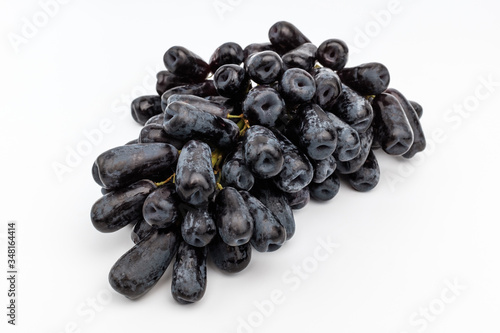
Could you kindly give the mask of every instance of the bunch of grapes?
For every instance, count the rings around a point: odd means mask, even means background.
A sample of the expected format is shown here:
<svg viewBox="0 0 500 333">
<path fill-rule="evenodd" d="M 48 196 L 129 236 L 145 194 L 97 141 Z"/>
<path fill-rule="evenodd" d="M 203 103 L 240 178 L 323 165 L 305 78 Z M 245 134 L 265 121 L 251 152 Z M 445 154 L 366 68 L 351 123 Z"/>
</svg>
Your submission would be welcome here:
<svg viewBox="0 0 500 333">
<path fill-rule="evenodd" d="M 275 23 L 269 30 L 269 42 L 251 44 L 244 48 L 231 41 L 216 48 L 208 63 L 185 47 L 175 46 L 167 50 L 163 59 L 167 69 L 157 74 L 157 95 L 139 97 L 131 103 L 133 119 L 143 126 L 137 139 L 102 153 L 94 163 L 92 173 L 95 180 L 102 188 L 103 195 L 91 208 L 91 221 L 100 232 L 112 232 L 133 224 L 132 239 L 135 245 L 118 260 L 109 273 L 109 282 L 116 291 L 132 299 L 142 296 L 153 287 L 173 260 L 172 295 L 180 303 L 197 302 L 204 296 L 207 282 L 207 258 L 211 259 L 216 267 L 226 272 L 240 272 L 249 265 L 252 251 L 267 252 L 276 251 L 295 234 L 295 223 L 292 210 L 304 207 L 311 200 L 328 201 L 338 194 L 341 179 L 358 191 L 368 191 L 376 186 L 381 175 L 374 149 L 381 149 L 388 154 L 410 158 L 425 148 L 425 139 L 419 120 L 423 109 L 418 103 L 409 101 L 396 89 L 389 88 L 390 74 L 383 64 L 373 62 L 347 68 L 348 47 L 342 40 L 328 39 L 317 47 L 292 24 L 284 21 Z"/>
</svg>

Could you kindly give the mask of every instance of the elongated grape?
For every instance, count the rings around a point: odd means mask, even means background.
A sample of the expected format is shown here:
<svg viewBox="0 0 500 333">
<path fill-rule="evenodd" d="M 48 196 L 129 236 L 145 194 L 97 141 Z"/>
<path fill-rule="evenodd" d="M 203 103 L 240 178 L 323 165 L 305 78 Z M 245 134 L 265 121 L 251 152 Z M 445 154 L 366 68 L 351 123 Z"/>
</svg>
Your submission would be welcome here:
<svg viewBox="0 0 500 333">
<path fill-rule="evenodd" d="M 345 68 L 337 72 L 342 82 L 362 95 L 377 95 L 383 92 L 388 88 L 390 80 L 390 75 L 386 66 L 377 62 L 370 62 L 353 67 Z"/>
<path fill-rule="evenodd" d="M 333 70 L 337 71 L 343 69 L 346 64 L 348 60 L 348 56 L 349 52 L 347 44 L 343 41 L 338 39 L 329 39 L 320 44 L 317 50 L 316 55 L 319 62 L 324 66 Z"/>
<path fill-rule="evenodd" d="M 269 39 L 273 46 L 279 53 L 283 54 L 292 50 L 296 48 L 305 43 L 310 43 L 310 40 L 295 26 L 291 23 L 286 21 L 279 21 L 272 25 L 270 29 L 268 35 Z"/>
<path fill-rule="evenodd" d="M 226 64 L 234 64 L 238 65 L 242 63 L 244 59 L 244 55 L 242 47 L 238 44 L 233 42 L 226 42 L 217 48 L 214 52 L 210 58 L 209 62 L 209 66 L 212 73 L 216 73 L 217 69 Z"/>
<path fill-rule="evenodd" d="M 206 265 L 207 251 L 207 247 L 194 247 L 184 242 L 181 242 L 176 257 L 173 268 L 173 273 L 172 277 L 171 290 L 172 295 L 175 300 L 182 304 L 194 303 L 202 299 L 205 293 L 207 282 L 207 269 Z"/>
<path fill-rule="evenodd" d="M 186 143 L 181 151 L 177 165 L 175 180 L 176 191 L 181 200 L 193 206 L 199 206 L 207 204 L 215 190 L 216 182 L 211 163 L 211 152 L 210 148 L 206 143 L 196 140 L 191 140 Z"/>
<path fill-rule="evenodd" d="M 244 200 L 253 219 L 254 223 L 254 228 L 250 242 L 255 249 L 260 252 L 273 252 L 280 248 L 285 242 L 287 237 L 285 228 L 278 222 L 270 209 L 257 199 L 246 191 L 240 191 L 241 195 Z"/>
<path fill-rule="evenodd" d="M 151 96 L 142 96 L 135 99 L 133 101 L 131 104 L 131 111 L 133 119 L 139 124 L 144 125 L 150 118 L 154 116 L 162 113 L 161 100 L 159 96 L 155 95 Z"/>
<path fill-rule="evenodd" d="M 157 73 L 157 77 L 156 90 L 159 96 L 160 96 L 168 90 L 175 87 L 201 82 L 205 79 L 194 79 L 191 77 L 181 77 L 174 74 L 166 70 Z"/>
<path fill-rule="evenodd" d="M 243 148 L 243 143 L 240 141 L 238 145 L 234 151 L 227 155 L 224 162 L 222 166 L 221 175 L 221 181 L 223 186 L 230 186 L 235 188 L 239 190 L 249 190 L 253 187 L 254 181 L 254 177 L 252 173 L 245 163 Z"/>
<path fill-rule="evenodd" d="M 195 95 L 201 97 L 215 96 L 218 95 L 217 91 L 214 84 L 213 80 L 206 80 L 199 83 L 189 84 L 175 87 L 168 90 L 164 92 L 161 96 L 161 101 L 162 109 L 164 110 L 166 106 L 165 102 L 167 101 L 169 97 L 176 94 L 191 95 Z"/>
<path fill-rule="evenodd" d="M 342 92 L 333 107 L 330 111 L 333 113 L 343 121 L 349 125 L 359 133 L 365 132 L 371 125 L 374 117 L 372 107 L 369 101 L 350 88 L 346 85 L 342 83 Z"/>
<path fill-rule="evenodd" d="M 157 186 L 152 182 L 147 180 L 142 180 L 128 186 L 111 192 L 98 199 L 91 208 L 91 220 L 95 228 L 99 231 L 105 233 L 114 232 L 122 228 L 131 223 L 135 224 L 143 220 L 142 209 L 143 204 L 146 198 Z"/>
<path fill-rule="evenodd" d="M 149 194 L 144 203 L 143 208 L 143 216 L 149 225 L 159 228 L 165 228 L 174 224 L 180 215 L 178 209 L 179 199 L 175 191 L 175 185 L 171 183 L 168 183 L 156 189 Z"/>
<path fill-rule="evenodd" d="M 208 206 L 202 206 L 200 207 L 189 207 L 186 212 L 181 227 L 181 233 L 185 242 L 193 246 L 202 247 L 209 244 L 217 233 L 216 225 L 211 212 Z"/>
<path fill-rule="evenodd" d="M 342 87 L 340 79 L 336 73 L 332 70 L 326 67 L 322 67 L 315 70 L 314 75 L 314 79 L 316 86 L 316 92 L 312 101 L 317 104 L 324 110 L 331 110 L 334 104 L 342 92 Z"/>
<path fill-rule="evenodd" d="M 320 201 L 327 201 L 332 199 L 338 194 L 340 187 L 340 181 L 339 177 L 336 172 L 329 176 L 331 177 L 326 178 L 322 183 L 311 183 L 309 186 L 310 196 L 314 199 Z"/>
<path fill-rule="evenodd" d="M 362 192 L 366 192 L 373 189 L 378 183 L 380 178 L 380 170 L 375 154 L 371 150 L 365 162 L 360 169 L 353 173 L 346 175 L 348 181 L 352 188 L 358 191 Z"/>
<path fill-rule="evenodd" d="M 178 151 L 174 146 L 164 143 L 139 143 L 114 148 L 102 153 L 96 160 L 99 178 L 104 187 L 108 189 L 115 189 L 125 186 L 141 179 L 153 177 L 157 175 L 166 175 L 169 171 L 170 167 L 174 165 L 178 157 Z"/>
<path fill-rule="evenodd" d="M 230 273 L 236 273 L 245 269 L 249 264 L 251 260 L 252 248 L 250 242 L 239 246 L 230 246 L 223 242 L 220 236 L 216 235 L 213 240 L 208 246 L 210 258 L 211 258 L 216 267 L 225 272 Z"/>
<path fill-rule="evenodd" d="M 240 193 L 234 188 L 230 187 L 226 187 L 217 194 L 215 201 L 215 220 L 219 234 L 224 242 L 231 246 L 236 246 L 244 244 L 250 241 L 254 228 L 254 222 L 246 204 Z"/>
<path fill-rule="evenodd" d="M 209 65 L 198 55 L 182 46 L 173 46 L 166 51 L 163 58 L 166 68 L 172 73 L 179 76 L 197 79 L 201 79 L 206 78 L 210 71 Z"/>
<path fill-rule="evenodd" d="M 330 155 L 329 157 L 323 160 L 317 161 L 313 161 L 314 172 L 314 176 L 312 180 L 313 182 L 317 183 L 321 183 L 332 174 L 336 169 L 337 164 L 334 156 Z"/>
<path fill-rule="evenodd" d="M 177 233 L 168 229 L 159 229 L 154 231 L 128 251 L 114 264 L 110 271 L 108 278 L 110 284 L 114 290 L 130 299 L 135 299 L 141 297 L 154 287 L 165 271 L 174 257 L 178 248 L 180 239 Z"/>
<path fill-rule="evenodd" d="M 300 68 L 308 72 L 312 71 L 314 67 L 316 59 L 316 54 L 317 48 L 314 44 L 310 43 L 305 43 L 290 51 L 283 55 L 282 58 L 285 70 L 291 68 Z"/>
<path fill-rule="evenodd" d="M 243 147 L 245 161 L 251 170 L 257 177 L 265 179 L 273 177 L 281 172 L 284 160 L 281 146 L 278 140 L 275 136 L 272 131 L 265 127 L 258 125 L 254 125 L 247 130 L 244 136 Z"/>
<path fill-rule="evenodd" d="M 191 105 L 195 107 L 201 111 L 205 112 L 224 118 L 230 113 L 230 110 L 224 107 L 219 104 L 214 103 L 204 98 L 198 96 L 187 94 L 174 94 L 168 98 L 166 105 L 175 102 L 183 102 Z"/>
<path fill-rule="evenodd" d="M 337 171 L 342 174 L 347 174 L 355 172 L 360 169 L 366 160 L 370 151 L 373 140 L 373 131 L 371 127 L 370 129 L 363 133 L 359 134 L 360 140 L 360 144 L 361 146 L 359 154 L 354 158 L 348 161 L 337 161 Z"/>
<path fill-rule="evenodd" d="M 332 121 L 337 131 L 337 145 L 336 149 L 333 154 L 336 159 L 337 160 L 345 162 L 346 161 L 351 160 L 359 154 L 361 147 L 359 136 L 358 132 L 335 115 L 332 113 L 328 112 L 328 116 Z"/>
<path fill-rule="evenodd" d="M 285 102 L 278 92 L 272 88 L 264 86 L 258 86 L 250 90 L 243 102 L 242 109 L 244 115 L 251 125 L 260 125 L 270 127 L 274 127 L 278 120 L 285 110 Z"/>
</svg>

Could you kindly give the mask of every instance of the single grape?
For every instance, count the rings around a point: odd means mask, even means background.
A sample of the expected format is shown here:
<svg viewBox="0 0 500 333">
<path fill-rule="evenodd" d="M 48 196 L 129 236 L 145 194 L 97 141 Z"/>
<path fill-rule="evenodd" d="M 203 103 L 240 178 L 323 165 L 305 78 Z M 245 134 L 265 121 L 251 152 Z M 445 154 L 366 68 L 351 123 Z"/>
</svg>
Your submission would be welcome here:
<svg viewBox="0 0 500 333">
<path fill-rule="evenodd" d="M 287 103 L 292 105 L 311 101 L 315 95 L 316 91 L 316 87 L 314 79 L 308 72 L 300 68 L 291 68 L 284 72 L 279 82 L 279 91 Z"/>
<path fill-rule="evenodd" d="M 285 102 L 278 92 L 272 88 L 264 86 L 258 86 L 250 90 L 243 102 L 242 109 L 244 115 L 251 125 L 260 125 L 268 127 L 274 127 L 276 124 L 279 118 L 285 110 Z"/>
<path fill-rule="evenodd" d="M 211 101 L 199 96 L 187 94 L 175 94 L 170 96 L 165 104 L 165 105 L 169 105 L 170 103 L 177 102 L 181 102 L 189 104 L 195 107 L 201 111 L 209 113 L 215 115 L 219 117 L 226 118 L 230 111 L 228 108 L 224 107 L 219 104 L 211 102 Z"/>
<path fill-rule="evenodd" d="M 225 97 L 238 99 L 244 97 L 247 91 L 250 87 L 250 81 L 244 68 L 237 65 L 226 64 L 218 68 L 214 75 L 214 84 L 217 91 L 220 95 Z"/>
<path fill-rule="evenodd" d="M 225 272 L 230 273 L 236 273 L 245 269 L 249 264 L 251 260 L 252 247 L 250 242 L 239 246 L 230 246 L 223 242 L 220 236 L 216 235 L 213 240 L 208 246 L 210 258 L 211 258 L 216 267 Z"/>
<path fill-rule="evenodd" d="M 335 71 L 342 70 L 345 66 L 347 62 L 349 52 L 346 43 L 341 40 L 337 39 L 328 39 L 321 44 L 318 48 L 316 54 L 316 58 L 322 65 Z"/>
<path fill-rule="evenodd" d="M 345 84 L 362 95 L 377 95 L 383 92 L 388 88 L 390 80 L 390 75 L 386 66 L 377 62 L 373 62 L 369 63 L 365 63 L 355 67 L 347 68 L 338 71 L 338 74 L 343 83 Z"/>
<path fill-rule="evenodd" d="M 169 229 L 159 229 L 152 232 L 122 256 L 118 260 L 111 269 L 108 278 L 110 284 L 114 290 L 130 299 L 135 299 L 141 297 L 154 287 L 165 271 L 174 257 L 179 245 L 180 238 L 176 232 Z"/>
<path fill-rule="evenodd" d="M 283 54 L 292 50 L 296 48 L 305 43 L 310 43 L 310 40 L 295 26 L 291 23 L 286 21 L 281 21 L 274 23 L 269 30 L 268 36 L 270 41 L 275 49 L 278 50 L 278 53 Z"/>
<path fill-rule="evenodd" d="M 345 175 L 349 183 L 352 187 L 354 189 L 361 192 L 366 192 L 373 189 L 378 183 L 380 178 L 380 171 L 378 163 L 374 153 L 371 150 L 365 162 L 360 169 L 353 173 Z"/>
<path fill-rule="evenodd" d="M 312 71 L 315 65 L 316 59 L 316 54 L 317 48 L 314 44 L 310 43 L 305 43 L 290 51 L 284 54 L 282 58 L 285 70 L 292 68 L 300 68 L 308 72 Z"/>
<path fill-rule="evenodd" d="M 186 210 L 183 221 L 181 225 L 181 233 L 185 242 L 193 246 L 200 247 L 208 245 L 213 239 L 217 232 L 215 221 L 213 219 L 211 211 L 208 206 L 192 207 L 185 206 Z"/>
<path fill-rule="evenodd" d="M 371 125 L 374 117 L 372 107 L 369 101 L 350 88 L 346 85 L 342 83 L 342 92 L 333 107 L 331 111 L 333 113 L 343 121 L 349 125 L 359 133 L 365 132 Z"/>
<path fill-rule="evenodd" d="M 238 246 L 247 243 L 250 239 L 254 230 L 254 221 L 242 196 L 234 187 L 226 187 L 217 194 L 215 201 L 215 220 L 219 234 L 224 242 L 231 246 Z"/>
<path fill-rule="evenodd" d="M 255 82 L 259 84 L 271 84 L 279 79 L 283 71 L 283 65 L 281 57 L 275 52 L 271 51 L 263 51 L 252 54 L 246 61 L 244 65 L 248 75 Z"/>
<path fill-rule="evenodd" d="M 284 160 L 281 145 L 271 130 L 265 127 L 259 125 L 255 125 L 246 130 L 243 140 L 243 147 L 245 162 L 256 177 L 266 179 L 275 176 L 281 172 Z"/>
<path fill-rule="evenodd" d="M 142 210 L 144 219 L 152 226 L 159 228 L 165 228 L 170 226 L 175 223 L 180 215 L 177 207 L 179 203 L 179 199 L 175 191 L 175 185 L 171 183 L 167 183 L 151 192 L 145 200 Z"/>
<path fill-rule="evenodd" d="M 313 99 L 314 103 L 318 104 L 322 109 L 326 111 L 331 110 L 336 101 L 342 92 L 342 85 L 340 79 L 336 73 L 332 70 L 326 67 L 322 67 L 315 70 L 314 75 L 314 79 L 316 86 L 316 92 Z"/>
<path fill-rule="evenodd" d="M 312 181 L 316 183 L 321 183 L 325 181 L 336 169 L 337 164 L 334 156 L 330 155 L 329 157 L 323 160 L 317 161 L 313 160 L 314 174 Z"/>
<path fill-rule="evenodd" d="M 111 192 L 103 196 L 95 202 L 91 209 L 91 220 L 95 228 L 99 231 L 105 233 L 114 232 L 132 223 L 134 224 L 143 220 L 142 209 L 143 204 L 146 198 L 157 186 L 152 181 L 146 180 L 141 180 L 128 186 Z"/>
<path fill-rule="evenodd" d="M 223 65 L 229 64 L 233 64 L 238 65 L 242 63 L 244 59 L 244 55 L 243 50 L 239 44 L 232 42 L 227 42 L 218 47 L 214 52 L 211 57 L 209 61 L 209 66 L 212 73 L 214 73 Z"/>
<path fill-rule="evenodd" d="M 131 104 L 131 111 L 133 119 L 139 124 L 144 125 L 150 118 L 154 116 L 162 113 L 161 100 L 159 96 L 156 95 L 152 96 L 142 96 L 135 99 L 133 101 Z"/>
<path fill-rule="evenodd" d="M 163 60 L 166 67 L 170 72 L 181 77 L 186 77 L 194 79 L 202 79 L 206 78 L 210 71 L 209 65 L 200 57 L 191 51 L 181 46 L 173 46 L 165 52 Z"/>
<path fill-rule="evenodd" d="M 190 140 L 184 146 L 181 151 L 177 165 L 175 177 L 175 185 L 176 191 L 181 200 L 193 206 L 199 206 L 207 204 L 210 199 L 215 192 L 216 182 L 212 167 L 211 158 L 211 152 L 210 148 L 206 143 L 196 140 Z"/>
<path fill-rule="evenodd" d="M 254 181 L 254 177 L 252 173 L 246 165 L 244 156 L 243 147 L 243 143 L 240 141 L 234 151 L 227 155 L 223 164 L 221 172 L 222 173 L 221 180 L 223 186 L 231 186 L 239 190 L 249 190 L 253 187 Z"/>
<path fill-rule="evenodd" d="M 207 247 L 194 247 L 184 242 L 181 242 L 174 262 L 171 287 L 171 292 L 174 299 L 180 303 L 183 304 L 193 303 L 201 300 L 205 293 L 207 282 L 207 269 L 206 265 L 207 251 Z"/>
<path fill-rule="evenodd" d="M 168 90 L 164 92 L 161 96 L 161 104 L 162 110 L 165 110 L 168 104 L 168 100 L 171 96 L 176 94 L 181 95 L 194 95 L 200 97 L 216 96 L 218 94 L 214 84 L 214 80 L 207 80 L 200 83 L 197 83 L 180 86 L 175 87 Z"/>
<path fill-rule="evenodd" d="M 160 96 L 168 90 L 175 87 L 201 82 L 205 79 L 197 79 L 195 80 L 191 77 L 181 77 L 174 74 L 168 71 L 164 70 L 157 73 L 157 77 L 156 90 L 159 96 Z"/>
<path fill-rule="evenodd" d="M 340 180 L 337 174 L 335 172 L 331 175 L 321 183 L 310 183 L 309 188 L 311 198 L 320 201 L 327 201 L 332 199 L 338 194 L 340 187 Z"/>
</svg>

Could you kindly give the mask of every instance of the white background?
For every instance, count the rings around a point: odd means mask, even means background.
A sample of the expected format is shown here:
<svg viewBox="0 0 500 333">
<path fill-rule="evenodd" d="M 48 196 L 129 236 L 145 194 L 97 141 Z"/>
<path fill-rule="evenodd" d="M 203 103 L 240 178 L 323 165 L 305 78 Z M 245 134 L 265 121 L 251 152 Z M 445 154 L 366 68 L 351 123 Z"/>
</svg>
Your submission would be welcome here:
<svg viewBox="0 0 500 333">
<path fill-rule="evenodd" d="M 401 0 L 389 16 L 380 14 L 392 8 L 390 0 L 364 1 L 266 1 L 260 0 L 152 1 L 65 1 L 48 16 L 38 1 L 2 0 L 0 7 L 1 86 L 0 133 L 2 189 L 0 256 L 2 272 L 6 272 L 6 223 L 12 219 L 18 222 L 18 327 L 6 325 L 7 281 L 2 276 L 0 286 L 0 313 L 2 332 L 124 332 L 237 332 L 240 325 L 239 332 L 325 331 L 348 333 L 499 332 L 500 293 L 498 191 L 500 72 L 498 2 L 491 0 L 461 1 Z M 383 177 L 378 187 L 369 193 L 358 193 L 345 186 L 330 203 L 310 205 L 296 213 L 297 233 L 278 253 L 255 254 L 248 269 L 232 277 L 209 267 L 207 293 L 199 304 L 179 306 L 170 295 L 170 270 L 151 292 L 138 301 L 130 301 L 112 291 L 106 279 L 110 266 L 132 246 L 128 227 L 114 234 L 101 234 L 92 227 L 89 217 L 90 207 L 101 194 L 90 173 L 92 163 L 100 153 L 137 137 L 140 128 L 129 115 L 129 104 L 135 96 L 154 93 L 154 74 L 163 67 L 162 55 L 170 46 L 182 44 L 208 60 L 215 47 L 229 40 L 243 45 L 266 41 L 268 28 L 279 19 L 293 22 L 317 45 L 327 38 L 343 38 L 352 49 L 349 66 L 371 61 L 383 62 L 391 71 L 391 85 L 425 106 L 422 122 L 428 141 L 428 150 L 411 161 L 378 155 Z M 313 255 L 320 243 L 330 241 L 337 245 L 323 262 Z M 272 293 L 282 294 L 279 304 L 269 305 Z M 65 174 L 55 172 L 54 165 L 66 165 Z M 17 46 L 10 42 L 11 38 L 23 38 Z M 293 273 L 293 267 L 300 267 L 304 275 Z M 94 133 L 94 142 L 90 142 L 85 133 Z M 103 133 L 103 121 L 112 127 Z M 218 12 L 214 4 L 227 4 Z M 29 31 L 29 22 L 39 25 Z"/>
</svg>

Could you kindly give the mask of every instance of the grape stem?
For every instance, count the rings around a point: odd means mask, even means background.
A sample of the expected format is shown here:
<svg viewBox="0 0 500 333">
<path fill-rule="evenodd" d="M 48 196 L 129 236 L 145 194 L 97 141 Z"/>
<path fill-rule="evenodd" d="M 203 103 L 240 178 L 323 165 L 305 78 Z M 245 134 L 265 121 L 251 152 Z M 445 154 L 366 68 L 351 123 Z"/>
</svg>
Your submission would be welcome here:
<svg viewBox="0 0 500 333">
<path fill-rule="evenodd" d="M 160 182 L 155 182 L 155 184 L 157 187 L 162 186 L 166 184 L 171 181 L 175 184 L 175 178 L 176 174 L 174 172 L 171 176 L 164 181 Z"/>
</svg>

